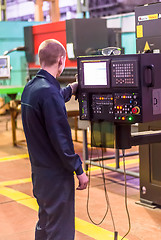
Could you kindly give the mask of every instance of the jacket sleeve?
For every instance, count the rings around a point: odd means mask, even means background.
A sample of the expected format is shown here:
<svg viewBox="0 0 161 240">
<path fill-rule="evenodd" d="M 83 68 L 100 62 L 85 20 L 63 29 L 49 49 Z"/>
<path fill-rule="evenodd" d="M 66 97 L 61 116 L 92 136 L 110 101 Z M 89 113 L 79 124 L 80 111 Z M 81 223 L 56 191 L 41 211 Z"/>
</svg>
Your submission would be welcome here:
<svg viewBox="0 0 161 240">
<path fill-rule="evenodd" d="M 45 101 L 43 107 L 43 112 L 46 129 L 52 145 L 54 150 L 58 155 L 63 165 L 68 171 L 73 172 L 75 171 L 77 175 L 79 175 L 83 173 L 82 164 L 82 162 L 78 154 L 75 154 L 74 148 L 72 140 L 71 131 L 70 127 L 68 123 L 65 106 L 64 101 L 60 94 L 50 94 L 46 100 Z"/>
<path fill-rule="evenodd" d="M 72 89 L 69 84 L 67 87 L 61 88 L 60 93 L 61 91 L 61 95 L 63 96 L 65 102 L 67 102 L 71 99 L 72 93 Z"/>
</svg>

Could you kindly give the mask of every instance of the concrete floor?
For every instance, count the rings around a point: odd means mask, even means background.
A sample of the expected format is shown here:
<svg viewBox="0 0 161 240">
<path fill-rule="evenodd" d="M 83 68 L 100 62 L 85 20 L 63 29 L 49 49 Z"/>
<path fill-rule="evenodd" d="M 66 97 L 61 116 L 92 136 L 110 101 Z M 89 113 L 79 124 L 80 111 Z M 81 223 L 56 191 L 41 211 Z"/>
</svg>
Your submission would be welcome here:
<svg viewBox="0 0 161 240">
<path fill-rule="evenodd" d="M 0 240 L 30 240 L 34 239 L 34 229 L 37 218 L 37 205 L 32 194 L 32 186 L 30 176 L 30 165 L 26 146 L 13 147 L 12 144 L 11 125 L 9 116 L 0 116 Z M 132 240 L 157 240 L 161 239 L 161 209 L 158 208 L 152 209 L 138 205 L 136 202 L 139 201 L 139 179 L 127 175 L 128 202 L 128 206 L 131 222 L 131 231 L 125 239 Z M 113 226 L 109 209 L 104 222 L 99 226 L 92 224 L 87 214 L 87 194 L 88 190 L 76 191 L 76 240 L 87 240 L 98 239 L 96 240 L 114 239 L 113 234 Z M 118 240 L 128 231 L 128 223 L 124 200 L 124 176 L 118 173 L 105 170 L 106 186 L 112 212 L 116 228 L 119 234 Z M 90 215 L 95 222 L 100 222 L 106 212 L 106 203 L 102 177 L 100 169 L 92 166 L 91 173 L 91 181 L 90 185 L 89 208 Z M 139 163 L 138 156 L 126 158 L 126 169 L 138 172 L 139 170 Z M 82 143 L 75 142 L 74 144 L 76 152 L 82 156 Z M 17 132 L 18 139 L 24 139 L 23 131 L 19 130 Z M 103 163 L 105 164 L 114 165 L 114 160 L 109 160 Z M 109 150 L 108 148 L 106 154 L 114 154 L 114 150 Z M 18 128 L 22 128 L 20 118 L 18 124 Z M 6 130 L 6 119 L 8 119 L 8 130 Z M 93 155 L 99 154 L 95 149 Z M 82 139 L 81 132 L 79 134 L 80 141 Z M 133 148 L 132 151 L 137 151 L 137 148 Z M 76 178 L 76 180 L 76 186 L 78 183 Z"/>
</svg>

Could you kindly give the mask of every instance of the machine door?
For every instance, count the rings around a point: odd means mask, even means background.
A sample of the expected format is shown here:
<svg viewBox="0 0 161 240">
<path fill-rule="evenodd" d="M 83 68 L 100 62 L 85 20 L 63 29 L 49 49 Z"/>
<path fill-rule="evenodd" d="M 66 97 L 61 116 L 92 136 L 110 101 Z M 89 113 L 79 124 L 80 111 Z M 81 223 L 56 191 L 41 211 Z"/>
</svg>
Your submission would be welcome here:
<svg viewBox="0 0 161 240">
<path fill-rule="evenodd" d="M 143 145 L 139 147 L 140 163 L 140 201 L 143 202 L 151 204 L 161 205 L 161 176 L 160 172 L 161 166 L 161 143 L 153 143 L 155 144 L 151 144 Z M 147 123 L 141 124 L 139 126 L 139 131 L 156 130 L 160 130 L 161 128 L 161 121 L 156 121 L 154 122 Z"/>
</svg>

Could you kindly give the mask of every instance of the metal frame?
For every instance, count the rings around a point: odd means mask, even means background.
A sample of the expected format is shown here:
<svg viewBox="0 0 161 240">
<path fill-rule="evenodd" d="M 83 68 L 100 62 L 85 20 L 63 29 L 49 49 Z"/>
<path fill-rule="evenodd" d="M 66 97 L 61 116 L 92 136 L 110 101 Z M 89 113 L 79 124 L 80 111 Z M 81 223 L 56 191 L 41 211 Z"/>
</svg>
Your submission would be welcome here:
<svg viewBox="0 0 161 240">
<path fill-rule="evenodd" d="M 120 156 L 121 157 L 123 156 L 119 154 L 119 149 L 115 149 L 115 155 L 108 157 L 103 158 L 103 160 L 115 159 L 116 161 L 116 166 L 115 168 L 107 166 L 105 166 L 101 164 L 99 164 L 95 162 L 99 160 L 95 158 L 89 160 L 87 144 L 87 130 L 85 129 L 83 129 L 83 152 L 84 168 L 86 172 L 88 169 L 88 165 L 91 165 L 103 168 L 109 170 L 124 174 L 123 173 L 125 172 L 121 169 L 120 168 L 120 163 L 119 165 L 120 160 Z M 126 174 L 131 176 L 139 178 L 139 173 L 128 171 L 126 171 Z M 134 153 L 126 154 L 125 157 L 134 156 L 140 154 L 137 152 L 132 152 Z"/>
</svg>

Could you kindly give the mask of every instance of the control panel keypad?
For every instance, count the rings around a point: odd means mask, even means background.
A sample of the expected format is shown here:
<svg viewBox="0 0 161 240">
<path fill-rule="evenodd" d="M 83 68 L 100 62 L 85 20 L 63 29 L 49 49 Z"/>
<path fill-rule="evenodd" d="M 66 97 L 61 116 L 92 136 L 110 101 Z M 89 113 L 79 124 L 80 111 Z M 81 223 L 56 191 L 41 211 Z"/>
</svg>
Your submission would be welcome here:
<svg viewBox="0 0 161 240">
<path fill-rule="evenodd" d="M 136 77 L 137 67 L 137 63 L 134 59 L 133 61 L 113 61 L 112 64 L 112 86 L 115 87 L 133 86 L 137 86 L 138 82 L 138 81 Z"/>
</svg>

